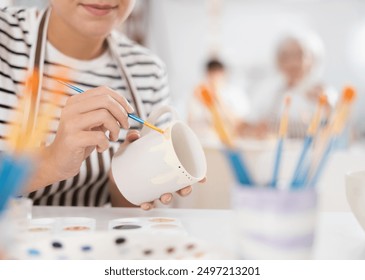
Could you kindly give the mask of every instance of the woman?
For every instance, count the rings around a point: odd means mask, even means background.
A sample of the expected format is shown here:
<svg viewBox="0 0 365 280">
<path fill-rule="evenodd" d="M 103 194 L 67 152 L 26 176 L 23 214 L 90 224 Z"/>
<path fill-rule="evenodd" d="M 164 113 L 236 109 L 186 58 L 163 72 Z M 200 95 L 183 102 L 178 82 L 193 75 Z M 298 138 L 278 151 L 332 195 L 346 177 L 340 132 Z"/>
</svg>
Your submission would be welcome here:
<svg viewBox="0 0 365 280">
<path fill-rule="evenodd" d="M 291 98 L 289 137 L 300 138 L 304 136 L 320 95 L 325 93 L 329 102 L 328 110 L 337 101 L 337 94 L 331 89 L 325 86 L 322 79 L 323 70 L 324 48 L 321 41 L 315 34 L 308 32 L 299 32 L 285 36 L 280 40 L 276 49 L 275 56 L 276 67 L 278 71 L 278 75 L 273 80 L 264 84 L 264 88 L 260 90 L 255 102 L 255 108 L 256 116 L 253 118 L 264 123 L 269 127 L 276 129 L 278 124 L 284 99 L 287 95 Z"/>
<path fill-rule="evenodd" d="M 147 115 L 156 107 L 168 102 L 167 76 L 163 63 L 146 49 L 129 40 L 121 34 L 111 31 L 125 20 L 132 11 L 135 0 L 51 0 L 48 12 L 43 13 L 33 8 L 29 9 L 6 8 L 0 11 L 0 123 L 0 148 L 4 150 L 10 120 L 9 115 L 18 105 L 19 93 L 23 92 L 29 69 L 36 68 L 42 70 L 39 111 L 55 95 L 61 96 L 58 109 L 53 112 L 53 123 L 44 148 L 40 148 L 39 172 L 34 177 L 27 191 L 36 205 L 72 205 L 101 206 L 110 201 L 115 205 L 127 206 L 126 202 L 117 190 L 109 175 L 111 157 L 123 142 L 121 149 L 127 149 L 129 143 L 139 138 L 139 132 L 133 129 L 127 134 L 126 129 L 139 127 L 135 125 L 129 126 L 127 113 L 134 112 Z M 65 87 L 61 90 L 55 81 L 65 77 L 59 77 L 59 73 L 66 73 L 71 83 L 83 89 L 86 93 L 78 94 Z M 164 194 L 160 200 L 166 204 L 172 200 L 172 194 Z M 191 186 L 178 191 L 182 196 L 191 193 Z M 151 209 L 154 203 L 146 202 L 140 206 L 146 210 Z M 133 86 L 138 90 L 138 96 L 134 96 L 130 91 Z"/>
</svg>

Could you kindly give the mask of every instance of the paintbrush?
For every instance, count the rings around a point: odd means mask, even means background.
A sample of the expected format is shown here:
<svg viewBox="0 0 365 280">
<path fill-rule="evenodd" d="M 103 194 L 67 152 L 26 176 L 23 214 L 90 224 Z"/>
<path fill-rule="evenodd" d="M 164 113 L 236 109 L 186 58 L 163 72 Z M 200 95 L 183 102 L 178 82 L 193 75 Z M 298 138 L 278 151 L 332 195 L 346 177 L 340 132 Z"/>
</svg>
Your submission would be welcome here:
<svg viewBox="0 0 365 280">
<path fill-rule="evenodd" d="M 307 131 L 307 134 L 304 140 L 303 146 L 294 174 L 291 184 L 291 188 L 297 188 L 302 187 L 308 172 L 308 168 L 305 168 L 305 164 L 307 161 L 309 151 L 314 139 L 315 134 L 316 134 L 321 123 L 321 117 L 323 109 L 328 103 L 326 95 L 322 94 L 319 98 L 317 107 Z"/>
<path fill-rule="evenodd" d="M 13 121 L 10 127 L 9 136 L 6 140 L 12 154 L 7 153 L 3 153 L 0 157 L 0 213 L 4 211 L 10 198 L 18 194 L 29 178 L 34 167 L 34 165 L 28 154 L 34 146 L 34 139 L 38 137 L 39 132 L 37 129 L 36 123 L 38 116 L 37 109 L 33 109 L 36 96 L 35 97 L 33 86 L 39 83 L 35 83 L 38 78 L 36 69 L 26 80 L 26 86 L 17 111 L 15 122 Z"/>
<path fill-rule="evenodd" d="M 213 123 L 216 131 L 222 143 L 231 148 L 234 146 L 232 137 L 229 134 L 224 124 L 224 122 L 220 115 L 220 114 L 215 104 L 210 92 L 204 87 L 202 87 L 200 92 L 201 96 L 200 96 L 202 101 L 209 110 L 211 113 L 213 119 Z"/>
<path fill-rule="evenodd" d="M 3 153 L 0 158 L 0 185 L 1 183 L 0 192 L 0 214 L 4 211 L 10 198 L 14 197 L 19 194 L 22 188 L 25 184 L 29 178 L 33 170 L 33 165 L 31 159 L 26 156 L 11 155 Z"/>
<path fill-rule="evenodd" d="M 230 163 L 235 175 L 237 181 L 243 186 L 253 186 L 253 181 L 246 166 L 243 155 L 239 151 L 235 150 L 232 137 L 228 133 L 223 121 L 211 95 L 206 88 L 202 88 L 200 97 L 203 104 L 207 107 L 211 114 L 213 119 L 214 127 L 222 143 L 228 148 L 225 153 Z"/>
<path fill-rule="evenodd" d="M 165 132 L 163 130 L 148 122 L 143 120 L 137 116 L 133 114 L 128 113 L 128 117 L 150 128 L 162 134 Z M 74 90 L 79 93 L 83 93 L 85 91 L 71 84 L 59 80 L 57 81 L 64 85 Z"/>
<path fill-rule="evenodd" d="M 351 87 L 346 87 L 343 92 L 342 98 L 336 111 L 337 111 L 333 118 L 332 123 L 328 125 L 328 130 L 324 137 L 329 138 L 327 145 L 324 150 L 318 162 L 318 164 L 314 164 L 314 168 L 311 169 L 314 170 L 312 178 L 309 181 L 308 185 L 312 187 L 316 186 L 320 177 L 323 172 L 330 155 L 332 151 L 335 146 L 337 138 L 342 132 L 344 128 L 350 112 L 350 108 L 356 98 L 356 94 L 355 90 Z"/>
<path fill-rule="evenodd" d="M 284 101 L 284 108 L 280 123 L 279 134 L 279 138 L 277 146 L 277 150 L 276 152 L 274 166 L 272 179 L 270 185 L 270 186 L 275 188 L 277 186 L 277 182 L 280 170 L 281 161 L 284 142 L 284 140 L 287 134 L 288 129 L 289 117 L 289 111 L 291 100 L 290 96 L 287 96 Z"/>
</svg>

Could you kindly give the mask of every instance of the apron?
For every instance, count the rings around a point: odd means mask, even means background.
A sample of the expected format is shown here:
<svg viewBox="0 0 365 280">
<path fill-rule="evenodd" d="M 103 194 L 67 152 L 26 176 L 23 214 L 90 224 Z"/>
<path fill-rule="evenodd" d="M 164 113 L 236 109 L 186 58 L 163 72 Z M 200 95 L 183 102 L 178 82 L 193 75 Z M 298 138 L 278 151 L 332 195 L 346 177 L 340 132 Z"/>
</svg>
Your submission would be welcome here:
<svg viewBox="0 0 365 280">
<path fill-rule="evenodd" d="M 26 93 L 30 96 L 29 101 L 24 107 L 23 119 L 21 124 L 23 129 L 32 134 L 37 123 L 37 117 L 40 105 L 42 84 L 44 67 L 46 43 L 47 41 L 47 34 L 49 19 L 51 12 L 51 7 L 42 12 L 38 19 L 37 26 L 38 32 L 36 33 L 30 54 L 30 62 L 27 75 L 33 77 L 31 81 L 26 83 Z M 136 112 L 143 120 L 147 117 L 140 97 L 124 62 L 118 54 L 117 45 L 112 32 L 108 37 L 107 40 L 108 47 L 117 65 L 120 76 L 125 79 L 129 95 L 135 107 Z"/>
</svg>

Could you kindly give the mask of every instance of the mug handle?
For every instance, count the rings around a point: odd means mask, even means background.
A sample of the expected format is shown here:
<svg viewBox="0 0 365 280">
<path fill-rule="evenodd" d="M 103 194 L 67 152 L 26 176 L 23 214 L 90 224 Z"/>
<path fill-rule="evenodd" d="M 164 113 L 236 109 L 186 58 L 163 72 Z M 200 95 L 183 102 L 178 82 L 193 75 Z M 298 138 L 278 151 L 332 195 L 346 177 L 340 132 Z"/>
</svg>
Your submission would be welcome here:
<svg viewBox="0 0 365 280">
<path fill-rule="evenodd" d="M 161 116 L 167 113 L 171 113 L 172 119 L 170 120 L 175 120 L 179 119 L 177 111 L 171 106 L 167 105 L 163 105 L 152 111 L 146 120 L 148 122 L 154 125 Z M 144 125 L 140 133 L 141 137 L 145 135 L 151 131 L 152 129 L 149 128 L 145 126 Z"/>
</svg>

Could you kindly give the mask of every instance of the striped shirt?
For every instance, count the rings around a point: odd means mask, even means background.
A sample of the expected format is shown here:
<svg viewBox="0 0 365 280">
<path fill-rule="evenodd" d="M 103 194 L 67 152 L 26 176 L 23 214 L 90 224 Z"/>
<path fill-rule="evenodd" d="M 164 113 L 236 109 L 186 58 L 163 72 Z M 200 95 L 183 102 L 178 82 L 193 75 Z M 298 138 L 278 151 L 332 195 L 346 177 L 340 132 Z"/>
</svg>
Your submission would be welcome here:
<svg viewBox="0 0 365 280">
<path fill-rule="evenodd" d="M 12 120 L 11 114 L 18 105 L 19 97 L 24 89 L 32 44 L 32 39 L 36 31 L 37 9 L 4 8 L 0 12 L 0 151 L 6 150 L 6 140 Z M 59 103 L 57 109 L 53 111 L 52 120 L 45 144 L 49 145 L 54 140 L 59 123 L 61 111 L 68 98 L 76 93 L 70 89 L 61 87 L 56 81 L 60 74 L 67 72 L 67 77 L 71 78 L 70 82 L 84 90 L 91 89 L 101 85 L 106 85 L 126 97 L 130 104 L 134 107 L 124 79 L 119 74 L 118 68 L 109 51 L 97 58 L 89 61 L 81 61 L 68 57 L 61 53 L 48 42 L 46 48 L 40 107 L 40 112 L 54 94 L 58 96 Z M 121 129 L 118 142 L 110 143 L 110 149 L 100 154 L 95 151 L 82 163 L 79 174 L 72 178 L 46 187 L 38 191 L 29 194 L 35 205 L 95 206 L 101 206 L 110 201 L 109 193 L 107 188 L 111 159 L 119 144 L 125 140 L 126 131 Z M 157 106 L 168 103 L 169 95 L 165 67 L 161 60 L 144 48 L 129 40 L 123 34 L 117 35 L 118 52 L 126 65 L 139 94 L 147 115 Z M 131 122 L 131 129 L 140 129 L 139 124 Z"/>
</svg>

